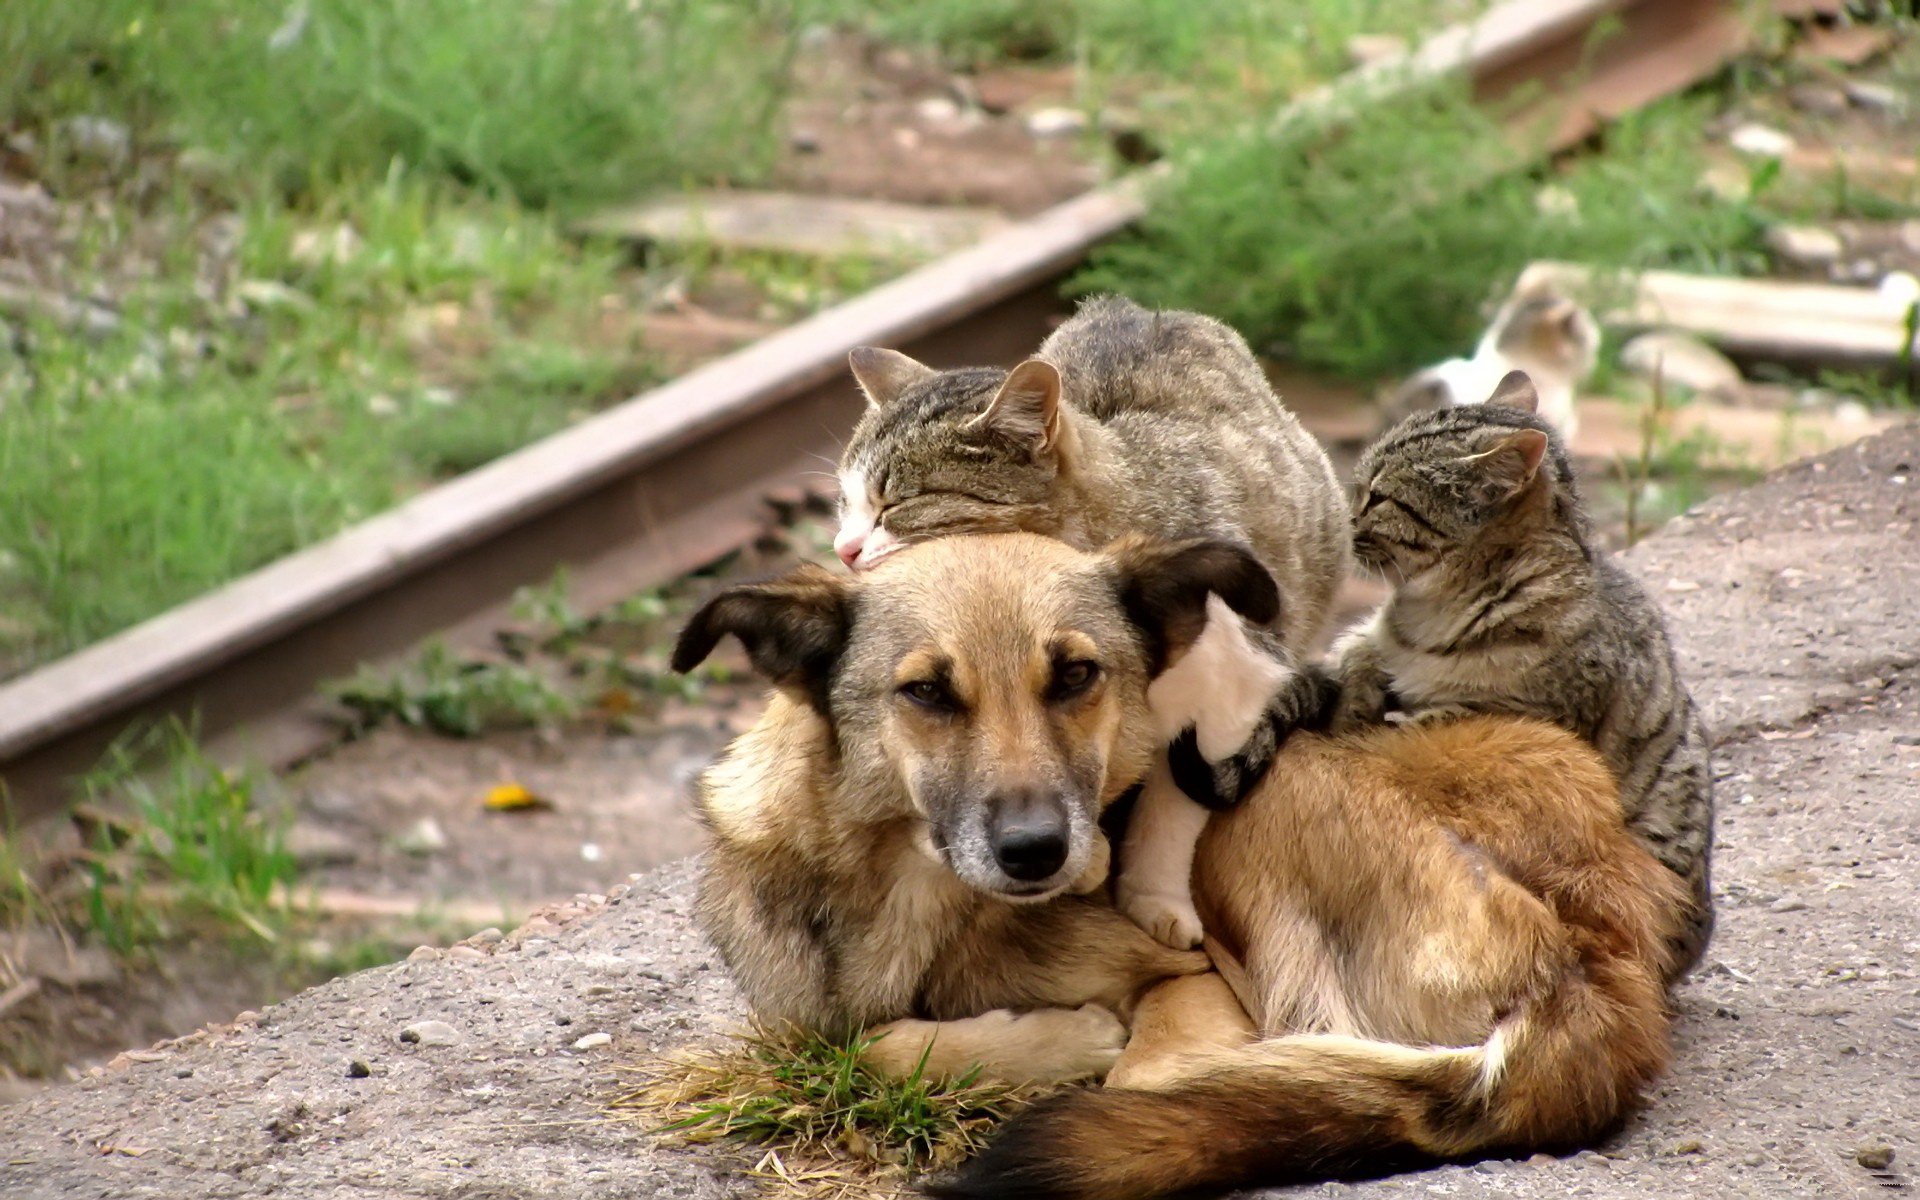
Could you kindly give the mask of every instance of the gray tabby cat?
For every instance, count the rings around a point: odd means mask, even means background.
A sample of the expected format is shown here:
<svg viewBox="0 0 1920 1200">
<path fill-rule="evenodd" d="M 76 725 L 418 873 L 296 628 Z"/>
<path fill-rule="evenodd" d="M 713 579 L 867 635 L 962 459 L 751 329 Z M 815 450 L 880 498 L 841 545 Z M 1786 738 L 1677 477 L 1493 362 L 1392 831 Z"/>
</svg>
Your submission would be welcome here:
<svg viewBox="0 0 1920 1200">
<path fill-rule="evenodd" d="M 1370 620 L 1337 642 L 1333 658 L 1341 688 L 1334 728 L 1381 720 L 1391 707 L 1416 720 L 1434 720 L 1469 711 L 1531 715 L 1560 725 L 1591 741 L 1617 775 L 1628 825 L 1656 858 L 1687 882 L 1691 911 L 1674 915 L 1672 979 L 1696 963 L 1713 927 L 1709 877 L 1712 806 L 1708 739 L 1677 665 L 1660 610 L 1639 583 L 1592 542 L 1571 469 L 1559 441 L 1534 411 L 1538 398 L 1525 373 L 1509 373 L 1486 404 L 1417 415 L 1396 426 L 1365 452 L 1355 472 L 1354 547 L 1360 562 L 1397 580 L 1395 592 Z"/>
<path fill-rule="evenodd" d="M 906 544 L 949 534 L 1025 530 L 1093 550 L 1126 533 L 1223 538 L 1250 546 L 1279 582 L 1282 613 L 1268 628 L 1249 630 L 1216 597 L 1200 640 L 1156 679 L 1148 699 L 1166 737 L 1184 736 L 1199 772 L 1326 710 L 1323 677 L 1296 668 L 1318 634 L 1350 560 L 1346 506 L 1326 454 L 1277 398 L 1243 340 L 1226 325 L 1194 313 L 1149 311 L 1124 298 L 1091 299 L 1041 346 L 1036 357 L 1008 371 L 981 368 L 937 372 L 897 352 L 862 347 L 851 354 L 851 367 L 871 404 L 841 459 L 843 514 L 835 549 L 852 568 L 863 568 Z M 1164 755 L 1148 782 L 1130 826 L 1116 898 L 1122 910 L 1161 940 L 1182 947 L 1198 944 L 1201 930 L 1188 891 L 1192 852 L 1208 812 L 1181 795 Z M 1244 788 L 1207 782 L 1195 794 L 1236 800 Z"/>
</svg>

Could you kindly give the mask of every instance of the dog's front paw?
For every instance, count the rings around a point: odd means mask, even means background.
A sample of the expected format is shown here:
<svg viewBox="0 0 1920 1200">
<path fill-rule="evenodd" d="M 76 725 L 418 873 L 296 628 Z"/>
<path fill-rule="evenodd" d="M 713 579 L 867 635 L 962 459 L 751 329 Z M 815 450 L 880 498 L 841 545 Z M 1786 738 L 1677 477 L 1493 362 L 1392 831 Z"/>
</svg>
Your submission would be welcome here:
<svg viewBox="0 0 1920 1200">
<path fill-rule="evenodd" d="M 1128 1040 L 1128 1029 L 1109 1009 L 1091 1003 L 1076 1009 L 1050 1009 L 1024 1014 L 1016 1018 L 1021 1024 L 1019 1041 L 1030 1048 L 1030 1072 L 1035 1082 L 1060 1083 L 1105 1076 L 1118 1060 Z"/>
<path fill-rule="evenodd" d="M 1201 944 L 1203 933 L 1201 921 L 1190 895 L 1184 892 L 1170 892 L 1129 887 L 1124 874 L 1117 888 L 1116 904 L 1127 917 L 1161 943 L 1175 949 L 1193 949 Z"/>
</svg>

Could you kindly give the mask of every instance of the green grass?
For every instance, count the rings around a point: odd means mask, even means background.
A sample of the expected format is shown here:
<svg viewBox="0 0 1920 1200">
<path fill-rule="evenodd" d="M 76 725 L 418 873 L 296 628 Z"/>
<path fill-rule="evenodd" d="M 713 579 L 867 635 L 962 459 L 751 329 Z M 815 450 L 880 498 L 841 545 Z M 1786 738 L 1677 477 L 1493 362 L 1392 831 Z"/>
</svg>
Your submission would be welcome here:
<svg viewBox="0 0 1920 1200">
<path fill-rule="evenodd" d="M 342 176 L 385 174 L 394 163 L 532 204 L 583 205 L 689 179 L 752 178 L 770 161 L 792 39 L 788 8 L 777 0 L 547 0 L 535 5 L 467 0 L 88 0 L 13 0 L 0 8 L 0 114 L 58 131 L 60 117 L 89 112 L 241 162 L 290 192 L 325 192 Z"/>
<path fill-rule="evenodd" d="M 864 1067 L 860 1057 L 871 1040 L 845 1043 L 798 1031 L 759 1029 L 732 1037 L 727 1043 L 637 1068 L 645 1082 L 612 1101 L 611 1108 L 687 1144 L 739 1141 L 769 1150 L 778 1164 L 773 1173 L 804 1190 L 896 1184 L 927 1170 L 951 1166 L 978 1150 L 996 1125 L 1037 1094 L 1035 1089 L 984 1083 L 972 1072 L 954 1081 L 931 1079 L 918 1069 L 905 1080 L 890 1079 Z"/>
<path fill-rule="evenodd" d="M 332 697 L 352 711 L 360 730 L 390 721 L 455 737 L 475 737 L 494 729 L 544 725 L 570 717 L 578 710 L 576 702 L 541 673 L 518 663 L 477 660 L 460 657 L 438 640 L 430 641 L 409 665 L 390 673 L 364 668 L 355 678 L 329 687 Z"/>
<path fill-rule="evenodd" d="M 80 887 L 72 902 L 79 927 L 122 955 L 209 927 L 244 933 L 271 944 L 292 916 L 286 895 L 297 871 L 285 844 L 285 815 L 268 812 L 256 801 L 257 777 L 225 770 L 208 758 L 185 728 L 169 724 L 115 750 L 82 786 L 99 811 L 125 815 L 93 820 L 88 845 L 80 861 Z"/>
<path fill-rule="evenodd" d="M 1371 378 L 1414 368 L 1469 348 L 1484 320 L 1483 305 L 1533 259 L 1558 256 L 1626 270 L 1667 264 L 1707 271 L 1737 271 L 1758 262 L 1761 221 L 1754 205 L 1718 202 L 1697 187 L 1698 131 L 1710 101 L 1683 99 L 1659 104 L 1610 130 L 1605 151 L 1550 173 L 1524 169 L 1525 158 L 1500 136 L 1493 118 L 1444 93 L 1407 99 L 1337 135 L 1243 128 L 1195 146 L 1135 234 L 1100 249 L 1078 288 L 1119 290 L 1151 304 L 1204 310 L 1238 326 L 1258 347 L 1349 377 Z M 1539 193 L 1549 182 L 1573 202 L 1575 216 L 1543 211 Z"/>
<path fill-rule="evenodd" d="M 127 289 L 122 331 L 100 343 L 44 322 L 26 329 L 29 369 L 0 380 L 0 648 L 15 666 L 78 646 L 192 596 L 642 389 L 657 378 L 630 319 L 617 247 L 569 242 L 545 216 L 402 177 L 339 190 L 312 208 L 292 209 L 262 198 L 241 209 L 229 259 L 198 251 L 208 227 L 186 198 L 145 225 L 111 218 L 87 223 L 88 246 L 70 289 L 140 268 L 148 277 Z"/>
</svg>

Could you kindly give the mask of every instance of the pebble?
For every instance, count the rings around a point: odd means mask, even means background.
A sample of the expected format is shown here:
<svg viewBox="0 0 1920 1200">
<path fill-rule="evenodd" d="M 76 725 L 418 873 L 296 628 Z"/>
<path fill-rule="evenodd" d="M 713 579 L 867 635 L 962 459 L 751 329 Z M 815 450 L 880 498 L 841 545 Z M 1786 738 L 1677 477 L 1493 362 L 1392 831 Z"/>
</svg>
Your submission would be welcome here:
<svg viewBox="0 0 1920 1200">
<path fill-rule="evenodd" d="M 504 936 L 502 930 L 497 927 L 487 927 L 471 935 L 466 941 L 476 945 L 490 945 L 502 941 Z"/>
<path fill-rule="evenodd" d="M 584 1051 L 598 1048 L 609 1044 L 613 1041 L 611 1035 L 604 1032 L 597 1032 L 580 1037 L 573 1044 L 574 1049 Z"/>
<path fill-rule="evenodd" d="M 1892 1147 L 1882 1144 L 1859 1147 L 1855 1155 L 1856 1163 L 1870 1170 L 1887 1170 L 1891 1165 L 1895 1157 L 1895 1152 Z"/>
<path fill-rule="evenodd" d="M 370 1064 L 363 1060 L 355 1059 L 349 1062 L 346 1074 L 348 1078 L 360 1079 L 367 1078 L 371 1075 Z"/>
<path fill-rule="evenodd" d="M 590 998 L 602 997 L 614 994 L 617 989 L 611 985 L 603 984 L 589 984 L 585 990 L 585 995 Z"/>
<path fill-rule="evenodd" d="M 428 1020 L 407 1025 L 399 1035 L 399 1040 L 404 1043 L 428 1046 L 442 1046 L 455 1044 L 461 1040 L 460 1032 L 446 1022 L 437 1020 Z"/>
<path fill-rule="evenodd" d="M 936 96 L 919 100 L 914 107 L 915 113 L 920 119 L 933 123 L 945 123 L 954 121 L 961 115 L 961 109 L 958 103 L 949 97 Z"/>
<path fill-rule="evenodd" d="M 353 862 L 356 857 L 357 846 L 353 838 L 334 829 L 308 822 L 297 822 L 287 831 L 284 848 L 298 866 L 309 868 L 337 865 Z"/>
<path fill-rule="evenodd" d="M 1775 256 L 1791 264 L 1806 267 L 1826 267 L 1838 261 L 1846 251 L 1843 240 L 1834 232 L 1817 226 L 1795 225 L 1776 225 L 1769 229 L 1765 236 L 1766 245 Z"/>
<path fill-rule="evenodd" d="M 119 122 L 99 115 L 76 115 L 61 123 L 60 127 L 67 143 L 78 157 L 109 165 L 119 165 L 127 159 L 131 152 L 131 136 L 126 126 Z"/>
<path fill-rule="evenodd" d="M 451 960 L 466 961 L 482 960 L 489 956 L 484 951 L 474 946 L 461 944 L 450 947 L 446 952 L 445 957 Z"/>
<path fill-rule="evenodd" d="M 1769 911 L 1773 913 L 1790 913 L 1805 910 L 1808 906 L 1804 901 L 1790 897 L 1784 897 L 1769 904 Z"/>
<path fill-rule="evenodd" d="M 1904 112 L 1908 105 L 1908 98 L 1900 89 L 1871 81 L 1854 81 L 1846 84 L 1846 95 L 1856 106 L 1881 113 L 1896 114 Z"/>
<path fill-rule="evenodd" d="M 404 852 L 418 856 L 429 855 L 445 849 L 448 844 L 447 836 L 438 821 L 433 816 L 426 816 L 416 822 L 396 838 L 395 845 Z"/>
<path fill-rule="evenodd" d="M 439 948 L 428 945 L 421 945 L 410 952 L 407 958 L 408 962 L 438 961 L 443 955 Z"/>
<path fill-rule="evenodd" d="M 1850 100 L 1846 92 L 1839 88 L 1820 84 L 1799 84 L 1788 89 L 1787 95 L 1791 103 L 1800 110 L 1820 116 L 1836 116 L 1845 112 L 1850 106 Z"/>
<path fill-rule="evenodd" d="M 1729 144 L 1740 153 L 1755 157 L 1780 158 L 1791 152 L 1796 144 L 1791 136 L 1781 131 L 1762 124 L 1750 122 L 1737 127 L 1729 134 Z"/>
<path fill-rule="evenodd" d="M 1028 115 L 1025 122 L 1028 133 L 1037 138 L 1051 138 L 1075 135 L 1085 130 L 1088 124 L 1087 114 L 1080 110 L 1058 106 L 1041 108 Z"/>
<path fill-rule="evenodd" d="M 822 147 L 820 136 L 812 131 L 802 129 L 793 131 L 789 137 L 789 144 L 796 153 L 807 154 L 819 153 Z"/>
</svg>

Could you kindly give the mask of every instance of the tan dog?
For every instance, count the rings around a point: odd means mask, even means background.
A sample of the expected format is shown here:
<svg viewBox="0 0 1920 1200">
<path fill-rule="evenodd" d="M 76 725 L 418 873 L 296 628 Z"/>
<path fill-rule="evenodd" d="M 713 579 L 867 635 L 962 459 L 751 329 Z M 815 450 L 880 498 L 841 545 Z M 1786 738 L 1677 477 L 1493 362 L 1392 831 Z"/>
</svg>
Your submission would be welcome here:
<svg viewBox="0 0 1920 1200">
<path fill-rule="evenodd" d="M 1097 555 L 1020 534 L 942 539 L 898 553 L 856 580 L 813 571 L 726 591 L 694 617 L 675 656 L 687 668 L 733 633 L 783 694 L 707 777 L 703 810 L 713 836 L 699 911 L 759 1014 L 837 1033 L 883 1032 L 872 1061 L 905 1071 L 928 1049 L 933 1069 L 1045 1080 L 1097 1075 L 1115 1062 L 1129 1016 L 1140 1033 L 1115 1072 L 1132 1087 L 1069 1092 L 1017 1119 L 985 1155 L 938 1189 L 953 1195 L 1146 1196 L 1193 1188 L 1376 1171 L 1436 1158 L 1580 1143 L 1617 1121 L 1666 1060 L 1658 911 L 1674 901 L 1672 879 L 1624 831 L 1608 772 L 1577 738 L 1539 723 L 1491 717 L 1335 739 L 1299 736 L 1244 807 L 1213 822 L 1202 844 L 1195 885 L 1208 920 L 1241 957 L 1259 1032 L 1196 954 L 1164 948 L 1100 900 L 1066 893 L 1089 864 L 1098 811 L 1140 780 L 1158 745 L 1145 699 L 1151 645 L 1183 653 L 1203 628 L 1209 592 L 1257 619 L 1273 584 L 1247 553 L 1218 543 L 1125 542 Z M 1064 838 L 1066 865 L 1045 879 L 1021 879 L 1025 841 Z"/>
</svg>

